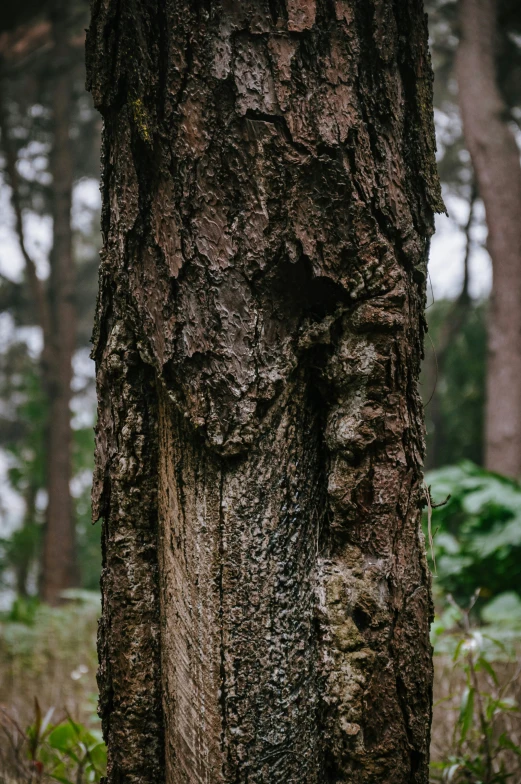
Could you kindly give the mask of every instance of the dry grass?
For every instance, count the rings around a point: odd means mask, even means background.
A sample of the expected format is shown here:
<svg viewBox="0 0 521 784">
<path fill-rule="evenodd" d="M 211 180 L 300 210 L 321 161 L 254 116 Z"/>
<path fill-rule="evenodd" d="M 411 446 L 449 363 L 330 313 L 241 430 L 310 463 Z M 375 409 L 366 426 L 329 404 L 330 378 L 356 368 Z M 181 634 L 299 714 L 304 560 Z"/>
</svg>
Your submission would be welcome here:
<svg viewBox="0 0 521 784">
<path fill-rule="evenodd" d="M 456 666 L 449 655 L 437 655 L 434 660 L 435 668 L 433 724 L 432 728 L 431 758 L 434 763 L 447 760 L 455 750 L 455 729 L 458 719 L 462 695 L 465 687 L 464 675 L 460 667 Z M 503 697 L 521 707 L 521 681 L 519 677 L 519 663 L 512 660 L 507 662 L 493 662 L 493 667 L 497 677 L 498 685 L 494 684 L 486 673 L 479 673 L 480 690 L 491 693 L 498 688 L 502 693 Z M 504 731 L 516 745 L 521 747 L 521 714 L 514 712 L 502 712 L 494 722 L 494 735 L 496 739 Z M 502 752 L 513 784 L 521 783 L 521 757 L 509 752 Z"/>
<path fill-rule="evenodd" d="M 66 711 L 78 721 L 87 726 L 99 729 L 99 722 L 95 714 L 96 704 L 96 662 L 95 639 L 99 609 L 95 603 L 84 605 L 72 605 L 59 610 L 39 609 L 32 625 L 11 622 L 0 624 L 0 712 L 4 718 L 0 720 L 0 784 L 16 784 L 32 780 L 7 774 L 9 756 L 14 760 L 12 723 L 6 713 L 23 729 L 34 721 L 34 700 L 36 696 L 44 712 L 52 706 L 56 711 L 53 721 L 61 720 Z M 439 655 L 435 657 L 435 703 L 432 739 L 432 758 L 437 761 L 447 759 L 454 747 L 454 728 L 457 721 L 461 697 L 464 687 L 463 675 L 460 669 L 455 668 L 449 656 Z M 517 666 L 513 663 L 499 663 L 494 665 L 501 685 L 509 683 L 507 694 L 521 704 L 521 682 L 515 676 Z M 499 731 L 507 730 L 511 739 L 521 747 L 521 723 L 518 715 L 501 716 Z M 521 759 L 512 754 L 508 759 L 512 782 L 521 782 Z M 11 727 L 11 740 L 9 740 L 6 725 Z M 481 675 L 485 689 L 485 676 Z"/>
<path fill-rule="evenodd" d="M 95 719 L 97 690 L 95 676 L 97 667 L 95 641 L 99 609 L 95 601 L 87 604 L 76 604 L 57 610 L 42 607 L 38 609 L 33 624 L 6 622 L 0 624 L 0 706 L 16 716 L 20 723 L 25 725 L 31 722 L 34 716 L 34 697 L 38 699 L 43 711 L 52 706 L 59 711 L 66 710 L 81 723 L 92 723 Z"/>
</svg>

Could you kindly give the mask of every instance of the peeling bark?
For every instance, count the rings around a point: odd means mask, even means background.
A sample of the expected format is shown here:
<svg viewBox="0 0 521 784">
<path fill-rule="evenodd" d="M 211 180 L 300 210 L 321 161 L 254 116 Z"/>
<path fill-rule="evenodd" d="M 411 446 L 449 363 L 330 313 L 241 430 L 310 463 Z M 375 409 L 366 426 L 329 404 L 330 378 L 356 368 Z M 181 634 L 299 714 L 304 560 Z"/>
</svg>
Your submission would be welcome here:
<svg viewBox="0 0 521 784">
<path fill-rule="evenodd" d="M 485 205 L 488 230 L 487 246 L 492 259 L 493 279 L 488 327 L 487 395 L 485 437 L 485 462 L 488 469 L 516 478 L 521 477 L 521 407 L 519 403 L 521 391 L 521 290 L 521 177 L 520 152 L 508 121 L 507 108 L 498 88 L 495 62 L 497 3 L 493 0 L 460 0 L 460 22 L 461 36 L 456 63 L 460 103 L 465 139 L 476 175 L 479 193 Z"/>
<path fill-rule="evenodd" d="M 103 250 L 94 353 L 98 371 L 99 409 L 95 510 L 104 527 L 103 618 L 100 634 L 102 714 L 109 751 L 108 782 L 242 782 L 423 784 L 427 779 L 432 669 L 428 630 L 432 605 L 420 523 L 422 500 L 423 415 L 417 384 L 423 341 L 426 263 L 433 210 L 443 209 L 435 167 L 427 28 L 421 2 L 219 2 L 167 1 L 153 9 L 137 1 L 123 3 L 95 2 L 87 47 L 89 86 L 104 118 Z"/>
</svg>

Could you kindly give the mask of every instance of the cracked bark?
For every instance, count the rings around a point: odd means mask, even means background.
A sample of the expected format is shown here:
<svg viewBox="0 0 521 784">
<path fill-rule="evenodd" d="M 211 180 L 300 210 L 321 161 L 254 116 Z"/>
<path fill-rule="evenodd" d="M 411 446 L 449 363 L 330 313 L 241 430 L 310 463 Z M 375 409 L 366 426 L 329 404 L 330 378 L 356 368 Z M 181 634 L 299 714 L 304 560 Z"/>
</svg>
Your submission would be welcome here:
<svg viewBox="0 0 521 784">
<path fill-rule="evenodd" d="M 421 2 L 258 2 L 166 2 L 156 7 L 95 1 L 87 48 L 89 86 L 105 121 L 103 163 L 103 250 L 94 352 L 100 389 L 94 515 L 104 519 L 103 618 L 100 633 L 101 712 L 109 750 L 108 782 L 295 782 L 426 783 L 433 666 L 427 631 L 432 605 L 421 531 L 423 424 L 417 385 L 424 327 L 425 271 L 433 211 L 443 208 L 436 176 L 427 31 Z"/>
</svg>

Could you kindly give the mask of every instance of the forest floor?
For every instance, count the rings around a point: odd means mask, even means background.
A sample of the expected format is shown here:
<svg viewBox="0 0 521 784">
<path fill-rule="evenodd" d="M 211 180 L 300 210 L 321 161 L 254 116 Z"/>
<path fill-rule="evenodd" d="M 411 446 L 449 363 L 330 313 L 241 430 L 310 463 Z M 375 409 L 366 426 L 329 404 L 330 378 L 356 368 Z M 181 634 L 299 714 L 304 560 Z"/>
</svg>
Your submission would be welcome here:
<svg viewBox="0 0 521 784">
<path fill-rule="evenodd" d="M 98 735 L 100 728 L 96 712 L 97 691 L 96 682 L 96 631 L 99 612 L 99 599 L 86 595 L 78 601 L 60 609 L 53 609 L 21 603 L 11 614 L 10 618 L 0 623 L 0 784 L 20 784 L 34 780 L 5 774 L 12 762 L 15 726 L 26 732 L 53 707 L 54 711 L 51 721 L 53 725 L 69 718 Z M 446 763 L 466 744 L 460 744 L 462 703 L 465 699 L 465 669 L 455 665 L 451 655 L 444 653 L 435 656 L 435 703 L 432 739 L 432 761 Z M 521 746 L 521 723 L 515 710 L 508 709 L 508 705 L 521 704 L 521 685 L 515 660 L 494 662 L 494 674 L 507 709 L 501 709 L 499 733 L 505 732 L 514 744 Z M 521 781 L 521 757 L 512 751 L 506 756 L 510 781 Z M 483 692 L 487 689 L 486 680 L 492 676 L 482 671 L 479 675 Z M 434 771 L 432 781 L 441 781 L 444 774 Z M 34 778 L 39 782 L 46 778 Z"/>
</svg>

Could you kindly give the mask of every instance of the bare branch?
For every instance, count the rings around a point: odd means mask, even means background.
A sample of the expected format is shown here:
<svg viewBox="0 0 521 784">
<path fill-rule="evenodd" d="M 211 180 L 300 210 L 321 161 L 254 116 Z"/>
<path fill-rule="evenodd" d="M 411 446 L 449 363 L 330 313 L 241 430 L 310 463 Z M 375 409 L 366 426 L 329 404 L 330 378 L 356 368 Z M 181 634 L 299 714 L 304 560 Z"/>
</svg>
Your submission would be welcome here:
<svg viewBox="0 0 521 784">
<path fill-rule="evenodd" d="M 5 159 L 6 172 L 11 189 L 11 201 L 15 215 L 15 226 L 19 244 L 25 263 L 29 286 L 36 310 L 38 322 L 42 330 L 44 338 L 44 345 L 49 346 L 51 341 L 50 316 L 43 282 L 38 276 L 35 262 L 27 249 L 24 230 L 22 208 L 20 193 L 18 172 L 16 166 L 16 154 L 9 137 L 7 115 L 3 98 L 2 83 L 0 78 L 0 126 L 1 144 Z"/>
<path fill-rule="evenodd" d="M 469 300 L 469 284 L 470 274 L 469 265 L 472 247 L 471 232 L 474 220 L 475 203 L 477 198 L 477 190 L 475 182 L 473 182 L 469 202 L 469 214 L 467 222 L 464 229 L 466 241 L 464 261 L 464 274 L 462 288 L 457 301 L 461 304 L 466 304 Z"/>
</svg>

